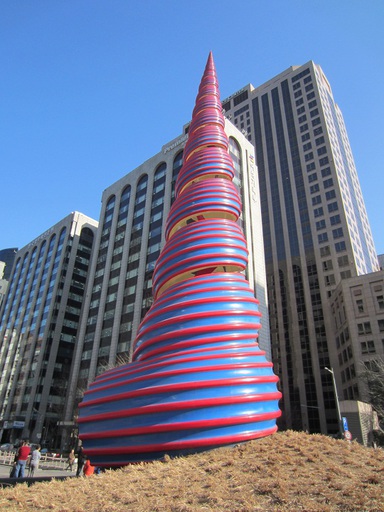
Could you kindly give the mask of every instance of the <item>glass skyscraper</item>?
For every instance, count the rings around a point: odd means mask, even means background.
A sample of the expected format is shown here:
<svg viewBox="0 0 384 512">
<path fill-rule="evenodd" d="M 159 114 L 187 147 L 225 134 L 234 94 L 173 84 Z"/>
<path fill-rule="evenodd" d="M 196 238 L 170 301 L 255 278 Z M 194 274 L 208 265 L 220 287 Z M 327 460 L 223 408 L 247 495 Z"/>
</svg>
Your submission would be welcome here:
<svg viewBox="0 0 384 512">
<path fill-rule="evenodd" d="M 61 441 L 58 425 L 62 417 L 74 349 L 76 342 L 89 267 L 97 226 L 97 222 L 75 211 L 17 252 L 6 297 L 0 312 L 0 430 L 2 442 L 13 442 L 24 437 L 29 437 L 31 441 L 58 447 Z"/>
</svg>

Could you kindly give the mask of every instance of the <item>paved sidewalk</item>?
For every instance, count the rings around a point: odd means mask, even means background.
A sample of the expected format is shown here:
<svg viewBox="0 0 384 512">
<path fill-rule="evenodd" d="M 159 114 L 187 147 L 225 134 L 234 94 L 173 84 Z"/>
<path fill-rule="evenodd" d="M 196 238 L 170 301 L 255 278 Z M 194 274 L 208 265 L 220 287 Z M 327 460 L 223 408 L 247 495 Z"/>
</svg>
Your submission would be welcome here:
<svg viewBox="0 0 384 512">
<path fill-rule="evenodd" d="M 54 478 L 60 477 L 61 479 L 64 477 L 76 477 L 76 471 L 67 471 L 60 469 L 43 469 L 39 468 L 35 470 L 34 477 L 39 478 L 39 477 L 48 478 Z M 12 466 L 8 465 L 0 464 L 0 479 L 5 479 L 9 478 L 10 471 Z M 28 474 L 28 470 L 26 470 L 25 475 L 26 477 Z"/>
</svg>

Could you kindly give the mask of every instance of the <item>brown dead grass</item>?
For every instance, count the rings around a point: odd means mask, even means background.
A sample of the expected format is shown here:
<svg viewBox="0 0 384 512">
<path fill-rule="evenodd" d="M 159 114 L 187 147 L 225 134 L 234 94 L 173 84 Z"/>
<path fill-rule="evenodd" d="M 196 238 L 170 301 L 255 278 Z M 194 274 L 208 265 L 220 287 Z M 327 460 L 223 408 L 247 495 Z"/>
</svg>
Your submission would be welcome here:
<svg viewBox="0 0 384 512">
<path fill-rule="evenodd" d="M 166 456 L 163 462 L 138 464 L 86 478 L 37 483 L 30 487 L 20 484 L 12 488 L 0 490 L 0 509 L 8 512 L 39 511 L 68 512 L 158 512 L 228 511 L 233 512 L 264 511 L 347 512 L 384 511 L 384 450 L 367 448 L 357 444 L 321 436 L 288 431 L 259 440 L 195 455 L 173 459 Z"/>
</svg>

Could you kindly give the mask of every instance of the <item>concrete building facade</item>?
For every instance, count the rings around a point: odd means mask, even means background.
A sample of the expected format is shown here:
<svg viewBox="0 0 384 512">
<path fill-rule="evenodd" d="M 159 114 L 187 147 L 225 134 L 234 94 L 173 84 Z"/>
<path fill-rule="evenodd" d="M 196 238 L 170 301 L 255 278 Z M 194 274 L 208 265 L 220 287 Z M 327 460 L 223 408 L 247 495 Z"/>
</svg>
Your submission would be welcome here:
<svg viewBox="0 0 384 512">
<path fill-rule="evenodd" d="M 333 357 L 339 369 L 336 376 L 340 399 L 345 400 L 354 400 L 357 396 L 363 401 L 368 401 L 368 393 L 366 381 L 359 376 L 366 367 L 370 368 L 373 360 L 377 358 L 384 359 L 384 270 L 360 276 L 341 281 L 335 289 L 330 302 L 334 326 L 334 337 L 332 348 L 334 352 Z"/>
</svg>

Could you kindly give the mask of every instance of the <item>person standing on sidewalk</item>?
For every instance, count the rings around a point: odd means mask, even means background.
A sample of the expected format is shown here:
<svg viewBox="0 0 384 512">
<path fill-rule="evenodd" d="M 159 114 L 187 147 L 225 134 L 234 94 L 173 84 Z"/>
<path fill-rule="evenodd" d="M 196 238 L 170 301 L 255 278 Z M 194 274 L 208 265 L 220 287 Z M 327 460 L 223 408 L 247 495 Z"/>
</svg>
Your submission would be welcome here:
<svg viewBox="0 0 384 512">
<path fill-rule="evenodd" d="M 78 462 L 77 463 L 77 469 L 76 476 L 78 477 L 82 475 L 82 472 L 85 461 L 85 456 L 83 452 L 83 448 L 81 445 L 78 451 L 77 458 Z"/>
<path fill-rule="evenodd" d="M 40 449 L 41 451 L 41 446 L 37 445 L 35 449 L 33 451 L 31 456 L 29 468 L 28 477 L 33 477 L 34 473 L 34 472 L 38 467 L 41 456 Z"/>
<path fill-rule="evenodd" d="M 74 451 L 74 449 L 72 449 L 68 456 L 67 462 L 68 464 L 66 468 L 66 470 L 68 470 L 73 471 L 73 467 L 75 462 L 76 457 Z"/>
<path fill-rule="evenodd" d="M 18 450 L 17 454 L 17 458 L 16 471 L 15 478 L 24 478 L 25 474 L 25 469 L 28 458 L 30 454 L 29 440 L 23 440 L 21 445 Z"/>
</svg>

